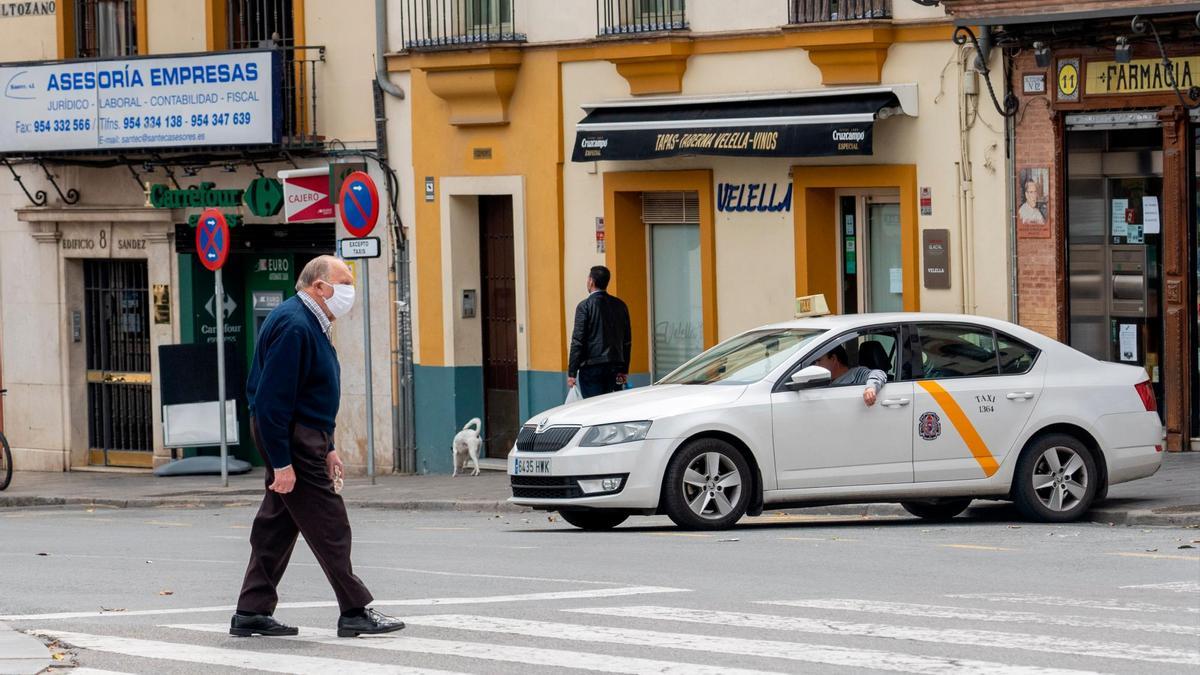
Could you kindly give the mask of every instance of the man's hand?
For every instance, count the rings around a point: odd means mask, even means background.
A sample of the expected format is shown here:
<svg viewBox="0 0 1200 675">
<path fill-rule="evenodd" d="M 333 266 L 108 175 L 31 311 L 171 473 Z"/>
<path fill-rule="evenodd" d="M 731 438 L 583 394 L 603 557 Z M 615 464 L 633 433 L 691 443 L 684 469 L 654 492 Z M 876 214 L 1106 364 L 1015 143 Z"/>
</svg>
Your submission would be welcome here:
<svg viewBox="0 0 1200 675">
<path fill-rule="evenodd" d="M 868 387 L 864 389 L 863 395 L 863 399 L 865 403 L 868 407 L 872 406 L 876 403 L 877 393 L 873 387 Z"/>
<path fill-rule="evenodd" d="M 575 377 L 568 377 L 567 380 L 568 389 L 571 389 L 575 387 L 577 381 Z"/>
<path fill-rule="evenodd" d="M 339 476 L 344 476 L 344 466 L 342 461 L 338 455 L 336 450 L 331 450 L 326 457 L 327 472 L 331 480 L 335 479 Z"/>
<path fill-rule="evenodd" d="M 289 493 L 293 490 L 296 479 L 294 469 L 290 466 L 283 468 L 274 470 L 274 479 L 269 489 L 280 494 L 285 494 Z"/>
</svg>

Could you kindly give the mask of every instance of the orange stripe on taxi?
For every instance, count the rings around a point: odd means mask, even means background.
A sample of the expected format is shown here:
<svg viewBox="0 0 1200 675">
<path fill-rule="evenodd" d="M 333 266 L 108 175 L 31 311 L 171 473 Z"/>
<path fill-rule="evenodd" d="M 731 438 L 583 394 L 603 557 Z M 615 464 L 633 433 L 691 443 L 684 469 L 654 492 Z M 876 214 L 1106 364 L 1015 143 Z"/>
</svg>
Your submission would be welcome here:
<svg viewBox="0 0 1200 675">
<path fill-rule="evenodd" d="M 1000 467 L 966 414 L 950 394 L 938 382 L 925 380 L 916 382 L 931 395 L 949 419 L 952 425 L 961 437 L 987 477 L 991 477 Z"/>
</svg>

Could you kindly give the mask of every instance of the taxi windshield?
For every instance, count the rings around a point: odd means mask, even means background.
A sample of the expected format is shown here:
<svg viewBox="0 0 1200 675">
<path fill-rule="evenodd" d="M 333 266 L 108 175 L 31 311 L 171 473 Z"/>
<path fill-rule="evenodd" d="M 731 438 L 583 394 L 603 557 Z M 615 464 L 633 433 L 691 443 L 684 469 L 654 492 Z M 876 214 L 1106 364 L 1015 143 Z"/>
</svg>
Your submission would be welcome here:
<svg viewBox="0 0 1200 675">
<path fill-rule="evenodd" d="M 697 356 L 660 380 L 657 384 L 749 384 L 760 381 L 776 368 L 793 357 L 801 348 L 826 331 L 817 329 L 790 328 L 753 331 L 730 339 Z"/>
</svg>

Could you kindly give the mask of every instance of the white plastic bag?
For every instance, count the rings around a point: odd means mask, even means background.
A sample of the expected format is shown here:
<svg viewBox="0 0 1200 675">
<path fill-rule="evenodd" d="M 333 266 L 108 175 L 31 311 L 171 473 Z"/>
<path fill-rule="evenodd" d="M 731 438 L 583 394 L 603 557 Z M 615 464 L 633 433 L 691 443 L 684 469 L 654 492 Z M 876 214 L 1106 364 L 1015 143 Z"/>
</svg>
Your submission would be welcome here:
<svg viewBox="0 0 1200 675">
<path fill-rule="evenodd" d="M 570 388 L 566 397 L 565 404 L 569 404 L 578 401 L 582 400 L 582 396 L 579 389 L 578 385 Z"/>
</svg>

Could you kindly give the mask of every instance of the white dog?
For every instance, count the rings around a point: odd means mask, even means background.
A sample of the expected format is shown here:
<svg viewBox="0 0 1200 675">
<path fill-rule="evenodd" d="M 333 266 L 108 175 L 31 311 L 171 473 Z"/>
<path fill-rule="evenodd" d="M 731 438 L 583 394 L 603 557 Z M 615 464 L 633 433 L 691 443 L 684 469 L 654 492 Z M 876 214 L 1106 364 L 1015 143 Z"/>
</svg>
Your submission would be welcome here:
<svg viewBox="0 0 1200 675">
<path fill-rule="evenodd" d="M 472 476 L 477 476 L 480 471 L 478 460 L 481 441 L 480 434 L 481 422 L 480 418 L 473 418 L 455 435 L 452 445 L 452 456 L 454 464 L 452 476 L 457 476 L 460 468 L 465 472 L 468 457 L 473 466 Z"/>
</svg>

